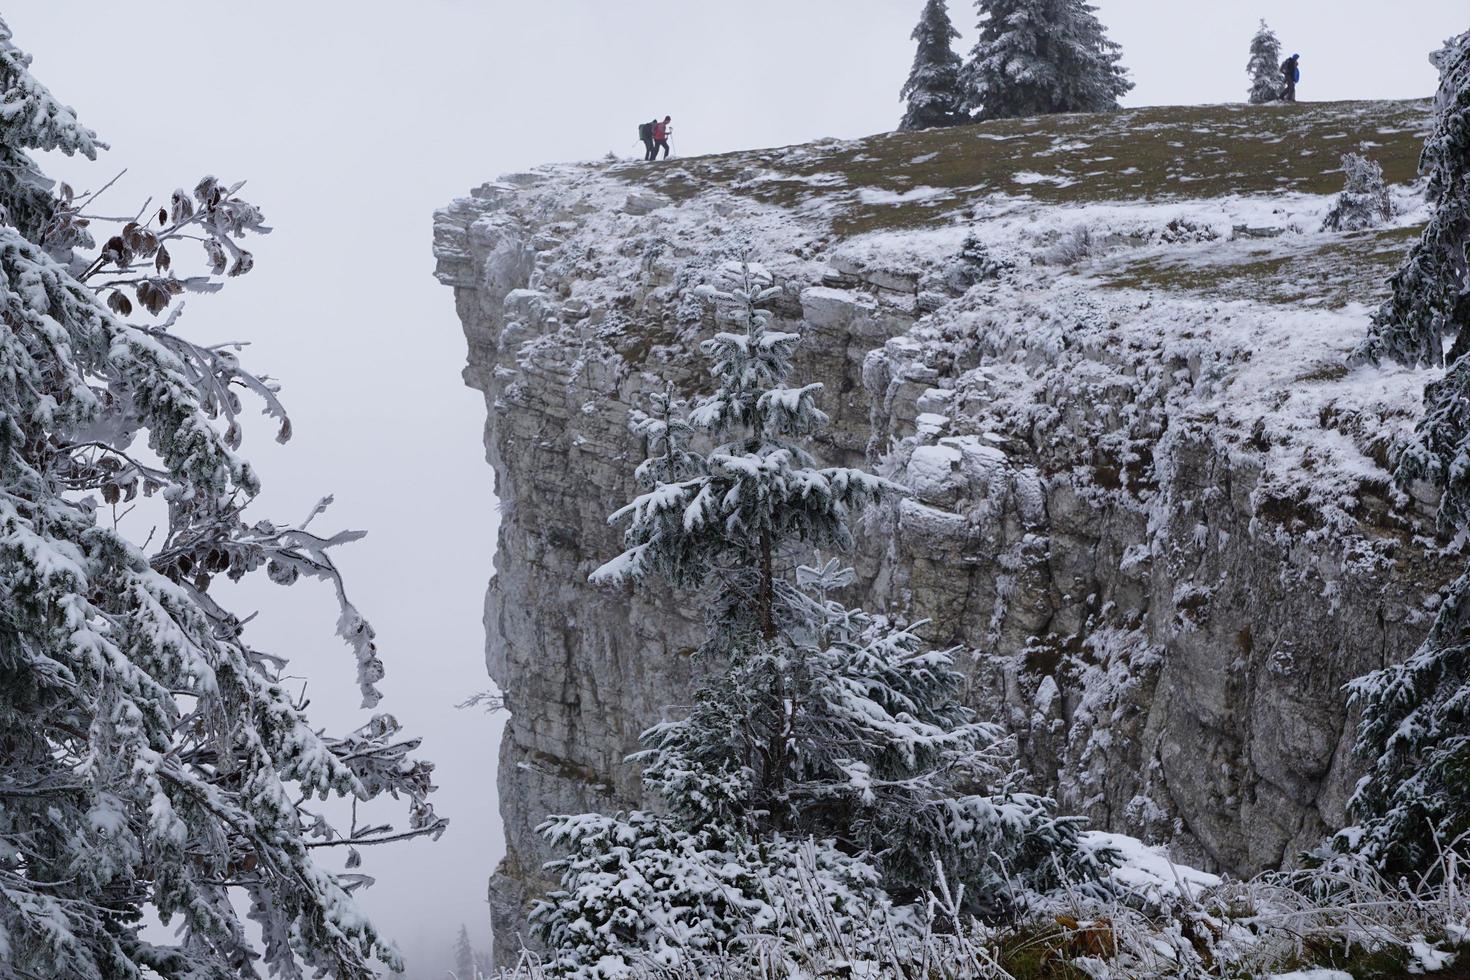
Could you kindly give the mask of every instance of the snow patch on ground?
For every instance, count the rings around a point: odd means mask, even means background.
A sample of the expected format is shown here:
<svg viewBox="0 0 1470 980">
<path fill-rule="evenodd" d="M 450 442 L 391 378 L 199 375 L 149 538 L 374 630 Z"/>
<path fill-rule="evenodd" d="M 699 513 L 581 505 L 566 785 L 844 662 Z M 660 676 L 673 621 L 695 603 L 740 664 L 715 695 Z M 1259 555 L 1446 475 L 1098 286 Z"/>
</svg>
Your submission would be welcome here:
<svg viewBox="0 0 1470 980">
<path fill-rule="evenodd" d="M 903 192 L 872 188 L 862 188 L 858 190 L 858 198 L 861 203 L 869 205 L 897 204 L 924 202 L 954 197 L 955 191 L 927 186 L 920 186 Z"/>
<path fill-rule="evenodd" d="M 1122 854 L 1122 864 L 1111 874 L 1113 879 L 1130 889 L 1156 899 L 1168 897 L 1191 897 L 1204 889 L 1219 886 L 1222 881 L 1220 876 L 1173 862 L 1162 847 L 1149 846 L 1136 838 L 1123 834 L 1088 831 L 1082 835 L 1087 845 L 1096 848 L 1111 848 Z"/>
<path fill-rule="evenodd" d="M 1073 186 L 1078 181 L 1074 178 L 1058 175 L 1051 175 L 1043 174 L 1032 171 L 1021 171 L 1014 174 L 1011 178 L 1013 182 L 1024 185 L 1041 184 L 1049 184 L 1059 187 Z"/>
</svg>

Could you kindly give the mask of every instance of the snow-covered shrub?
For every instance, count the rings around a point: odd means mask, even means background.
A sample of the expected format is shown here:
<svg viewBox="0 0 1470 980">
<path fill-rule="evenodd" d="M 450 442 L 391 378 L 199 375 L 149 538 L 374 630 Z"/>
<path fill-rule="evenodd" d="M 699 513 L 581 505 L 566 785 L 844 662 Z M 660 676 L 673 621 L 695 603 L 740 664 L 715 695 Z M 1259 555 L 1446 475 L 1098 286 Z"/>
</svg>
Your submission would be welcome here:
<svg viewBox="0 0 1470 980">
<path fill-rule="evenodd" d="M 1040 251 L 1037 258 L 1040 263 L 1048 265 L 1070 266 L 1078 263 L 1094 255 L 1097 249 L 1097 242 L 1090 227 L 1082 225 L 1062 234 L 1053 242 Z"/>
<path fill-rule="evenodd" d="M 997 256 L 982 240 L 972 233 L 967 236 L 959 252 L 946 268 L 946 279 L 951 288 L 958 292 L 962 292 L 981 282 L 995 280 L 1016 267 L 1014 262 Z"/>
<path fill-rule="evenodd" d="M 1323 230 L 1345 232 L 1357 231 L 1377 227 L 1393 217 L 1392 201 L 1381 167 L 1376 161 L 1357 153 L 1347 153 L 1342 156 L 1342 166 L 1345 176 L 1345 187 L 1324 220 Z"/>
<path fill-rule="evenodd" d="M 590 814 L 556 817 L 540 828 L 553 844 L 570 852 L 547 866 L 563 886 L 535 905 L 530 919 L 552 951 L 557 972 L 580 978 L 620 977 L 636 966 L 674 968 L 691 965 L 710 955 L 749 955 L 762 940 L 795 946 L 803 936 L 793 928 L 804 913 L 816 909 L 854 939 L 871 938 L 884 908 L 876 870 L 860 858 L 841 853 L 830 841 L 794 840 L 775 835 L 759 841 L 708 822 L 692 829 L 666 817 L 638 811 L 620 818 Z"/>
<path fill-rule="evenodd" d="M 1161 229 L 1153 233 L 1152 238 L 1161 244 L 1194 244 L 1218 240 L 1221 234 L 1209 225 L 1202 225 L 1185 218 L 1174 218 Z"/>
<path fill-rule="evenodd" d="M 770 900 L 756 904 L 771 926 L 760 933 L 747 932 L 729 946 L 680 946 L 672 929 L 660 960 L 616 953 L 576 975 L 634 980 L 789 980 L 794 977 L 943 978 L 947 980 L 1004 980 L 1037 975 L 1132 980 L 1222 977 L 1262 980 L 1284 974 L 1394 977 L 1433 973 L 1464 956 L 1470 941 L 1470 870 L 1447 849 L 1437 873 L 1411 887 L 1384 877 L 1360 855 L 1341 856 L 1311 868 L 1264 874 L 1245 881 L 1223 879 L 1171 863 L 1139 842 L 1100 834 L 1126 856 L 1116 875 L 1129 886 L 1107 894 L 1060 891 L 1046 904 L 997 925 L 984 924 L 963 913 L 961 889 L 941 877 L 928 901 L 919 907 L 863 906 L 870 892 L 852 893 L 839 916 L 804 856 L 799 875 L 776 878 L 764 867 L 749 869 L 760 884 L 743 888 Z M 536 980 L 568 973 L 564 966 L 540 963 L 528 953 L 519 967 L 503 975 L 504 980 Z"/>
</svg>

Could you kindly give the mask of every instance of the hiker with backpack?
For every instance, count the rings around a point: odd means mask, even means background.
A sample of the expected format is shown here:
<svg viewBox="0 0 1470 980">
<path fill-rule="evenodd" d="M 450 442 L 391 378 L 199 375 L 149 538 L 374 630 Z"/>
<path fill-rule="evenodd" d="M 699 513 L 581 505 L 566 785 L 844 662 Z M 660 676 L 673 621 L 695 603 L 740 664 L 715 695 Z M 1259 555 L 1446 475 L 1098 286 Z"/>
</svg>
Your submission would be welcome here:
<svg viewBox="0 0 1470 980">
<path fill-rule="evenodd" d="M 1299 59 L 1299 54 L 1294 53 L 1282 63 L 1281 68 L 1283 79 L 1282 101 L 1292 103 L 1296 102 L 1296 84 L 1300 80 Z"/>
<path fill-rule="evenodd" d="M 638 132 L 639 139 L 643 143 L 645 151 L 645 162 L 654 160 L 656 156 L 656 150 L 654 134 L 657 123 L 657 119 L 640 124 Z"/>
<path fill-rule="evenodd" d="M 672 131 L 671 122 L 671 116 L 666 115 L 662 122 L 656 122 L 653 129 L 654 143 L 654 148 L 649 159 L 653 160 L 657 159 L 657 152 L 660 147 L 663 151 L 663 159 L 667 160 L 670 154 L 670 149 L 668 141 Z"/>
</svg>

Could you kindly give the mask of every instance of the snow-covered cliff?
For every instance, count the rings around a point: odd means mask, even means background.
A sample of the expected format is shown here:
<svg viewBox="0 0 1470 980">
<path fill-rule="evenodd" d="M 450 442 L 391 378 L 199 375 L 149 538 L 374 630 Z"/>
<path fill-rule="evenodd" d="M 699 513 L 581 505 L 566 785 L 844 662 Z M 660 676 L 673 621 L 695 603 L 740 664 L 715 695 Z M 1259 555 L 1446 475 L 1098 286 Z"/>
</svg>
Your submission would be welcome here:
<svg viewBox="0 0 1470 980">
<path fill-rule="evenodd" d="M 1424 372 L 1344 367 L 1343 358 L 1423 214 L 1409 185 L 1427 117 L 1424 103 L 1353 103 L 1310 106 L 1140 110 L 1098 117 L 1059 117 L 669 162 L 551 167 L 484 185 L 435 215 L 438 278 L 453 288 L 470 350 L 464 379 L 487 397 L 486 446 L 503 512 L 495 578 L 486 601 L 487 663 L 511 710 L 498 776 L 509 851 L 491 886 L 501 953 L 511 946 L 546 852 L 532 828 L 549 812 L 624 808 L 638 799 L 637 771 L 622 761 L 645 726 L 683 698 L 700 623 L 690 598 L 595 590 L 586 575 L 621 547 L 605 516 L 629 497 L 642 448 L 627 429 L 628 412 L 669 381 L 690 392 L 705 385 L 696 349 L 711 324 L 689 294 L 740 240 L 785 286 L 774 312 L 804 337 L 802 377 L 822 381 L 834 424 L 830 462 L 862 462 L 911 486 L 914 497 L 864 520 L 860 564 L 866 606 L 917 621 L 935 643 L 963 647 L 974 701 L 1014 728 L 1037 783 L 1100 826 L 1171 844 L 1185 860 L 1242 874 L 1281 864 L 1339 822 L 1356 775 L 1344 682 L 1411 651 L 1457 561 L 1434 534 L 1430 494 L 1394 490 L 1385 468 L 1418 415 Z M 1339 154 L 1363 144 L 1394 183 L 1399 215 L 1382 228 L 1345 235 L 1318 231 L 1340 183 Z"/>
</svg>

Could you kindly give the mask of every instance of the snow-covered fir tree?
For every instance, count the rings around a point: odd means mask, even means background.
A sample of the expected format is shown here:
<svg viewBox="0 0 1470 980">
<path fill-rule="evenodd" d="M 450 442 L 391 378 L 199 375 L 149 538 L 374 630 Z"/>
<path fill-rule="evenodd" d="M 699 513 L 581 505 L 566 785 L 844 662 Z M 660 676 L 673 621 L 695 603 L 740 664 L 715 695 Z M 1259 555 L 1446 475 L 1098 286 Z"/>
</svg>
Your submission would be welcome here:
<svg viewBox="0 0 1470 980">
<path fill-rule="evenodd" d="M 466 926 L 462 924 L 455 943 L 454 954 L 454 980 L 480 980 L 482 958 L 473 945 Z"/>
<path fill-rule="evenodd" d="M 1470 348 L 1470 265 L 1466 252 L 1470 237 L 1470 35 L 1469 31 L 1453 39 L 1430 58 L 1442 72 L 1436 99 L 1436 120 L 1420 159 L 1420 172 L 1427 179 L 1426 194 L 1431 207 L 1430 220 L 1402 266 L 1390 281 L 1391 297 L 1376 314 L 1368 337 L 1355 353 L 1356 360 L 1392 359 L 1410 365 L 1439 365 L 1445 363 L 1444 338 L 1459 335 L 1451 361 Z"/>
<path fill-rule="evenodd" d="M 713 620 L 700 657 L 726 667 L 701 685 L 687 716 L 645 733 L 644 780 L 687 825 L 717 824 L 742 828 L 759 840 L 774 835 L 832 841 L 842 853 L 865 855 L 880 869 L 885 890 L 900 902 L 915 899 L 933 883 L 935 857 L 953 879 L 967 884 L 976 911 L 992 915 L 1024 903 L 1028 895 L 1051 887 L 1061 866 L 1078 874 L 1076 843 L 1081 821 L 1054 816 L 1052 800 L 1014 790 L 1013 748 L 1001 727 L 978 721 L 959 700 L 963 680 L 949 653 L 926 650 L 917 634 L 839 602 L 835 596 L 853 583 L 853 571 L 832 558 L 819 567 L 799 566 L 792 581 L 779 582 L 780 629 L 774 642 L 762 642 L 742 619 L 740 589 L 713 596 L 724 614 Z"/>
<path fill-rule="evenodd" d="M 1052 800 L 1015 790 L 1012 748 L 999 727 L 978 721 L 958 700 L 962 680 L 948 653 L 926 651 L 915 633 L 837 601 L 853 574 L 834 559 L 810 568 L 794 561 L 800 554 L 851 547 L 849 520 L 856 509 L 903 493 L 902 488 L 857 469 L 818 466 L 803 444 L 828 423 L 816 404 L 820 384 L 789 385 L 797 334 L 775 331 L 762 304 L 780 292 L 758 266 L 725 266 L 726 288 L 699 287 L 730 328 L 703 344 L 717 387 L 683 418 L 669 394 L 631 424 L 649 440 L 650 456 L 637 473 L 647 492 L 612 516 L 628 522 L 626 551 L 594 573 L 594 581 L 610 584 L 660 581 L 701 594 L 708 628 L 698 657 L 708 670 L 685 716 L 644 733 L 643 780 L 666 803 L 662 813 L 554 816 L 542 830 L 570 855 L 552 865 L 563 886 L 537 907 L 532 919 L 568 974 L 597 977 L 600 962 L 629 963 L 647 956 L 667 965 L 691 951 L 736 946 L 781 928 L 786 887 L 808 882 L 849 932 L 874 928 L 858 911 L 919 898 L 934 880 L 936 858 L 952 880 L 963 881 L 974 912 L 999 915 L 1068 874 L 1082 883 L 1098 877 L 1111 856 L 1078 848 L 1079 821 L 1055 816 Z M 707 453 L 690 450 L 696 433 L 715 443 Z"/>
<path fill-rule="evenodd" d="M 262 571 L 282 585 L 307 575 L 333 584 L 340 602 L 339 631 L 353 653 L 364 705 L 376 704 L 382 669 L 371 628 L 347 599 L 330 551 L 356 534 L 320 535 L 301 524 L 246 519 L 245 507 L 261 488 L 254 471 L 240 455 L 242 395 L 257 397 L 290 435 L 274 386 L 242 370 L 233 347 L 206 347 L 185 340 L 172 329 L 181 292 L 219 289 L 218 275 L 247 273 L 253 261 L 239 240 L 266 230 L 259 210 L 210 177 L 94 244 L 106 219 L 90 217 L 95 198 L 48 182 L 29 155 L 39 149 L 93 157 L 103 144 L 37 81 L 0 21 L 0 303 L 0 785 L 0 974 L 18 977 L 219 978 L 255 975 L 258 961 L 285 978 L 316 970 L 339 978 L 372 977 L 374 959 L 396 966 L 398 955 L 356 908 L 351 893 L 366 876 L 331 872 L 315 860 L 341 849 L 349 867 L 358 865 L 356 846 L 440 830 L 429 800 L 431 770 L 387 714 L 342 737 L 315 729 L 287 684 L 285 661 L 246 642 L 245 620 L 224 608 L 210 588 L 214 578 Z M 387 792 L 408 801 L 409 826 L 334 826 L 318 808 L 327 798 L 371 799 Z M 140 543 L 125 534 L 128 508 L 154 508 L 161 530 Z M 146 914 L 169 925 L 167 941 L 144 938 Z M 207 274 L 180 275 L 194 249 L 202 249 Z"/>
<path fill-rule="evenodd" d="M 1281 49 L 1279 40 L 1263 19 L 1251 42 L 1247 72 L 1251 81 L 1247 100 L 1252 104 L 1262 104 L 1278 100 L 1281 96 L 1282 80 L 1280 67 Z"/>
<path fill-rule="evenodd" d="M 1094 7 L 1083 0 L 976 0 L 980 19 L 980 36 L 965 67 L 964 77 L 971 108 L 983 119 L 1003 118 L 1072 112 L 1097 112 L 1117 109 L 1119 99 L 1134 87 L 1120 63 L 1121 47 L 1108 38 Z"/>
<path fill-rule="evenodd" d="M 1359 153 L 1347 153 L 1342 156 L 1342 167 L 1345 177 L 1345 186 L 1324 220 L 1323 229 L 1329 231 L 1357 231 L 1375 227 L 1391 219 L 1393 215 L 1393 204 L 1381 166 L 1375 161 Z"/>
<path fill-rule="evenodd" d="M 908 105 L 898 129 L 905 131 L 948 126 L 970 121 L 965 109 L 967 101 L 961 77 L 963 67 L 961 58 L 953 49 L 953 41 L 960 37 L 950 18 L 946 0 L 926 0 L 921 17 L 911 36 L 918 46 L 910 74 L 899 95 Z"/>
<path fill-rule="evenodd" d="M 761 937 L 795 948 L 804 937 L 793 929 L 802 908 L 822 908 L 825 918 L 858 948 L 872 948 L 884 938 L 877 918 L 885 909 L 876 869 L 860 856 L 845 855 L 830 842 L 774 836 L 761 840 L 714 822 L 695 827 L 643 810 L 614 817 L 590 813 L 555 817 L 541 827 L 552 845 L 568 855 L 548 864 L 547 870 L 560 876 L 561 886 L 532 908 L 531 923 L 551 953 L 547 959 L 554 975 L 595 980 L 626 976 L 629 967 L 688 967 L 711 953 L 748 952 Z"/>
<path fill-rule="evenodd" d="M 1366 676 L 1353 684 L 1353 696 L 1364 712 L 1356 748 L 1371 762 L 1368 774 L 1359 784 L 1349 808 L 1357 824 L 1342 833 L 1337 842 L 1366 854 L 1386 870 L 1413 874 L 1433 867 L 1446 847 L 1470 855 L 1470 608 L 1469 571 L 1452 584 L 1426 640 L 1406 662 Z M 1470 265 L 1470 36 L 1470 31 L 1450 41 L 1435 59 L 1441 70 L 1437 120 L 1422 157 L 1433 208 L 1428 226 L 1391 283 L 1392 296 L 1376 315 L 1370 336 L 1358 350 L 1359 358 L 1390 358 L 1410 364 L 1441 364 L 1446 336 L 1455 336 L 1444 376 L 1426 386 L 1424 416 L 1397 469 L 1400 482 L 1425 480 L 1442 490 L 1439 517 L 1444 527 L 1462 534 L 1470 530 L 1470 355 Z"/>
<path fill-rule="evenodd" d="M 677 587 L 703 588 L 717 569 L 723 592 L 743 589 L 762 637 L 771 642 L 778 636 L 777 551 L 800 543 L 808 549 L 845 549 L 852 543 L 848 522 L 852 510 L 902 491 L 897 485 L 855 468 L 819 468 L 801 442 L 828 423 L 814 401 L 822 385 L 785 387 L 799 335 L 770 329 L 771 314 L 758 305 L 781 293 L 761 266 L 731 264 L 721 267 L 727 291 L 706 283 L 695 291 L 739 329 L 720 332 L 702 345 L 718 387 L 682 419 L 670 394 L 655 402 L 656 417 L 635 416 L 632 423 L 649 438 L 652 455 L 637 471 L 637 478 L 652 489 L 612 515 L 613 522 L 628 521 L 627 551 L 595 572 L 593 581 L 604 584 L 643 580 L 654 573 Z M 690 437 L 696 430 L 724 440 L 706 454 L 690 452 Z"/>
<path fill-rule="evenodd" d="M 989 280 L 996 280 L 1015 269 L 1015 262 L 997 255 L 973 232 L 966 236 L 959 252 L 950 262 L 945 270 L 945 278 L 950 287 L 959 292 L 964 292 L 978 283 Z"/>
</svg>

